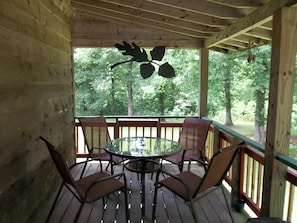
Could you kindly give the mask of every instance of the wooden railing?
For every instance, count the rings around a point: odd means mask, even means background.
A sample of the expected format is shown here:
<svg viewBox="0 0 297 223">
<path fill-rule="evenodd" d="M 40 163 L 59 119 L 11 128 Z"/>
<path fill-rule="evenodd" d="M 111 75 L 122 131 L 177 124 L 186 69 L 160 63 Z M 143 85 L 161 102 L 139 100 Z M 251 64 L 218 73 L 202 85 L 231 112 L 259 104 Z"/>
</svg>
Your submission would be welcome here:
<svg viewBox="0 0 297 223">
<path fill-rule="evenodd" d="M 226 143 L 235 140 L 245 140 L 246 145 L 242 147 L 240 157 L 240 162 L 238 162 L 238 169 L 240 170 L 239 177 L 239 184 L 235 185 L 237 188 L 239 196 L 238 198 L 243 200 L 247 205 L 256 215 L 260 216 L 262 199 L 264 167 L 264 155 L 265 151 L 264 146 L 232 130 L 216 122 L 213 122 L 213 129 L 219 133 L 218 141 Z M 283 216 L 282 218 L 290 222 L 297 222 L 297 196 L 296 192 L 297 188 L 297 160 L 291 158 L 286 156 L 276 156 L 276 160 L 288 166 L 286 177 L 286 190 Z"/>
<path fill-rule="evenodd" d="M 233 167 L 229 171 L 226 180 L 229 184 L 232 184 L 233 192 L 232 191 L 233 199 L 241 199 L 256 215 L 260 216 L 262 198 L 264 166 L 264 147 L 258 143 L 240 134 L 225 126 L 213 121 L 206 143 L 205 150 L 205 154 L 209 159 L 218 148 L 222 148 L 231 144 L 237 141 L 245 141 L 246 143 L 242 148 L 240 155 L 238 160 L 234 162 Z M 126 117 L 128 116 L 120 117 L 106 116 L 111 137 L 112 138 L 135 136 L 149 136 L 166 138 L 177 141 L 184 117 Z M 286 184 L 287 188 L 285 198 L 283 219 L 293 222 L 297 222 L 297 195 L 296 191 L 297 183 L 297 160 L 284 156 L 277 156 L 276 160 L 288 166 L 288 170 L 286 176 Z M 81 128 L 76 122 L 76 151 L 77 157 L 85 157 L 87 152 L 85 146 Z"/>
</svg>

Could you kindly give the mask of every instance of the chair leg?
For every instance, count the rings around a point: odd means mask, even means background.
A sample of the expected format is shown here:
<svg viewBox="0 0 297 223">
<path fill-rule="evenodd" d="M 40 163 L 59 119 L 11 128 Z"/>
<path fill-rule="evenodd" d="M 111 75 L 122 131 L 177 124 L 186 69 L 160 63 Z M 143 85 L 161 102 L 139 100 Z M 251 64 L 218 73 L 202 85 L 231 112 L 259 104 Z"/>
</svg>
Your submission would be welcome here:
<svg viewBox="0 0 297 223">
<path fill-rule="evenodd" d="M 45 222 L 46 223 L 48 222 L 51 216 L 57 202 L 58 198 L 60 194 L 64 184 L 62 183 L 58 191 L 53 203 L 49 213 Z"/>
<path fill-rule="evenodd" d="M 128 206 L 128 191 L 127 193 L 128 188 L 125 188 L 124 193 L 125 198 L 125 202 L 126 212 L 125 211 L 126 217 L 126 222 L 129 222 L 130 218 L 130 214 Z"/>
<path fill-rule="evenodd" d="M 178 165 L 178 167 L 181 173 L 183 170 L 184 162 L 182 160 Z"/>
<path fill-rule="evenodd" d="M 80 179 L 82 178 L 86 168 L 87 164 L 87 162 L 85 162 L 85 163 L 82 170 L 81 174 Z M 90 160 L 89 159 L 89 157 L 87 157 L 86 161 Z"/>
<path fill-rule="evenodd" d="M 114 173 L 114 169 L 113 169 L 115 164 L 112 159 L 112 155 L 110 153 L 110 162 L 109 160 L 107 167 L 106 165 L 106 170 L 107 172 L 109 165 L 111 169 L 111 172 L 110 170 L 112 176 Z"/>
<path fill-rule="evenodd" d="M 228 202 L 226 194 L 222 184 L 221 183 L 220 187 L 223 193 L 225 201 L 226 204 L 229 212 L 230 218 L 231 216 L 232 223 L 234 223 L 234 220 L 231 208 Z"/>
<path fill-rule="evenodd" d="M 79 209 L 77 213 L 73 222 L 75 223 L 78 222 L 79 217 L 82 210 L 84 206 L 85 202 L 83 201 L 82 201 Z"/>
<path fill-rule="evenodd" d="M 152 222 L 153 221 L 157 218 L 155 217 L 156 215 L 156 211 L 157 199 L 158 185 L 155 185 L 154 195 L 153 202 L 152 218 Z"/>
<path fill-rule="evenodd" d="M 110 162 L 111 162 L 113 161 L 109 161 L 105 169 L 107 172 L 108 170 L 109 165 L 110 167 Z M 113 174 L 112 171 L 112 166 L 111 169 L 111 174 Z"/>
<path fill-rule="evenodd" d="M 155 217 L 156 215 L 156 211 L 157 199 L 157 195 L 159 186 L 158 185 L 160 172 L 158 171 L 156 175 L 155 185 L 154 194 L 153 202 L 152 217 L 152 221 L 153 221 L 157 218 Z"/>
<path fill-rule="evenodd" d="M 199 221 L 195 210 L 194 201 L 192 198 L 192 196 L 189 201 L 189 205 L 192 213 L 192 215 L 194 219 L 195 223 L 199 223 Z"/>
</svg>

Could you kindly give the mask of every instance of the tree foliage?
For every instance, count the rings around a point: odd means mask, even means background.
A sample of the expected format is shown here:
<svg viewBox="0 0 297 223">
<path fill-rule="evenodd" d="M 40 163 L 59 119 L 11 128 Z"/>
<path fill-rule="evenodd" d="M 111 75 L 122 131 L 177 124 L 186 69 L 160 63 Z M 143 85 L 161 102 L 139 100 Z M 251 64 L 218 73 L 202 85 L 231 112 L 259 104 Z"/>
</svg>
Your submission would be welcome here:
<svg viewBox="0 0 297 223">
<path fill-rule="evenodd" d="M 164 78 L 160 76 L 153 76 L 147 79 L 143 79 L 139 74 L 141 68 L 135 63 L 132 64 L 132 70 L 129 69 L 129 63 L 122 63 L 117 65 L 117 68 L 111 70 L 110 67 L 120 61 L 124 61 L 125 57 L 120 52 L 115 49 L 75 49 L 75 61 L 76 111 L 76 115 L 96 115 L 100 114 L 109 115 L 128 115 L 128 87 L 132 82 L 133 94 L 134 115 L 175 115 L 180 114 L 197 115 L 198 87 L 198 62 L 198 51 L 176 50 L 167 50 L 164 59 L 173 66 L 176 74 L 176 78 Z M 183 64 L 188 64 L 185 68 Z M 152 50 L 149 52 L 156 52 Z"/>
<path fill-rule="evenodd" d="M 158 76 L 153 76 L 145 80 L 139 76 L 139 66 L 133 62 L 131 71 L 128 64 L 121 64 L 115 69 L 111 70 L 110 66 L 126 58 L 116 49 L 95 49 L 75 49 L 75 54 L 74 58 L 75 62 L 76 110 L 76 115 L 94 115 L 102 114 L 107 115 L 111 114 L 122 115 L 127 115 L 128 89 L 128 83 L 132 83 L 133 89 L 133 103 L 135 115 L 198 115 L 199 58 L 199 54 L 197 50 L 179 50 L 169 49 L 164 56 L 164 60 L 168 61 L 173 66 L 177 76 L 169 79 Z M 267 92 L 269 77 L 269 62 L 270 48 L 268 46 L 256 50 L 256 61 L 252 63 L 247 63 L 247 52 L 236 54 L 226 55 L 214 52 L 210 52 L 209 75 L 208 109 L 210 117 L 215 117 L 226 112 L 226 98 L 224 86 L 227 76 L 230 80 L 230 93 L 232 114 L 235 118 L 242 117 L 248 120 L 254 120 L 256 104 L 255 98 L 257 90 L 265 93 L 265 99 L 267 102 Z M 114 97 L 114 102 L 112 99 L 112 94 Z"/>
</svg>

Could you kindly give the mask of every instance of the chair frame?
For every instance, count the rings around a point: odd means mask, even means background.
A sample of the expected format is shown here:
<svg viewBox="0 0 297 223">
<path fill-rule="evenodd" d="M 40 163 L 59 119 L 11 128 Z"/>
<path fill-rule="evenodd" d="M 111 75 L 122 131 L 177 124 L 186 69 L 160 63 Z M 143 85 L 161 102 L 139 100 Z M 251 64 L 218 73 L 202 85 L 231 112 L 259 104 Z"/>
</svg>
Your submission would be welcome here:
<svg viewBox="0 0 297 223">
<path fill-rule="evenodd" d="M 207 163 L 203 151 L 205 147 L 205 143 L 207 138 L 209 129 L 212 122 L 211 120 L 207 120 L 196 117 L 186 117 L 183 124 L 179 137 L 179 143 L 181 143 L 182 148 L 181 152 L 163 159 L 172 163 L 176 164 L 181 172 L 183 171 L 184 163 L 186 161 L 195 161 L 199 164 L 202 164 L 205 170 L 206 170 Z M 195 140 L 188 140 L 193 136 L 195 137 L 199 136 L 199 139 Z M 194 132 L 188 130 L 193 130 L 194 128 Z M 192 153 L 188 152 L 192 150 Z"/>
<path fill-rule="evenodd" d="M 106 172 L 102 172 L 102 164 L 100 160 L 100 165 L 101 171 L 77 180 L 74 179 L 70 171 L 74 167 L 79 165 L 83 165 L 89 161 L 86 161 L 77 163 L 69 167 L 64 159 L 63 155 L 48 141 L 43 137 L 41 136 L 38 138 L 44 141 L 55 164 L 62 178 L 62 182 L 60 186 L 45 222 L 48 222 L 54 210 L 63 187 L 64 186 L 68 189 L 81 204 L 73 222 L 77 222 L 85 203 L 91 203 L 96 201 L 100 199 L 104 202 L 104 198 L 113 193 L 117 191 L 121 191 L 124 192 L 125 201 L 126 217 L 127 222 L 129 221 L 130 217 L 128 206 L 127 182 L 125 174 L 123 172 L 118 174 L 111 175 Z M 95 186 L 97 191 L 99 185 L 110 180 L 109 184 L 115 183 L 119 184 L 117 186 L 105 193 L 96 195 L 93 199 L 90 199 L 91 191 L 93 196 Z M 85 193 L 81 192 L 82 186 L 77 185 L 81 182 L 87 178 L 91 179 L 89 184 L 87 188 L 83 188 Z M 123 182 L 119 181 L 120 178 L 123 178 Z"/>
<path fill-rule="evenodd" d="M 111 140 L 106 121 L 104 117 L 102 116 L 94 116 L 96 117 L 78 118 L 78 119 L 81 125 L 84 137 L 85 144 L 87 148 L 88 151 L 87 160 L 94 160 L 107 161 L 108 165 L 106 167 L 106 171 L 110 165 L 111 169 L 111 174 L 113 174 L 113 166 L 121 163 L 125 160 L 124 159 L 120 157 L 112 155 L 106 152 L 97 154 L 92 152 L 97 149 L 100 151 L 104 150 L 104 148 L 99 146 L 100 147 L 93 147 L 91 143 L 88 140 L 86 128 L 93 128 L 95 127 L 100 129 L 103 128 L 106 132 L 106 139 L 103 140 L 106 141 L 106 142 L 110 140 Z M 87 163 L 86 163 L 83 168 L 82 174 L 83 176 Z M 123 169 L 124 171 L 124 166 Z"/>
<path fill-rule="evenodd" d="M 214 154 L 203 177 L 200 177 L 190 171 L 190 163 L 188 169 L 188 170 L 175 175 L 164 170 L 160 168 L 157 173 L 154 194 L 152 215 L 152 219 L 155 220 L 156 212 L 157 197 L 159 188 L 164 187 L 171 191 L 184 200 L 188 203 L 193 217 L 196 223 L 199 223 L 198 218 L 195 209 L 194 201 L 219 188 L 222 190 L 224 197 L 232 222 L 234 221 L 232 214 L 231 209 L 227 201 L 227 197 L 224 189 L 222 183 L 237 154 L 244 142 L 240 142 L 240 143 L 221 149 Z M 220 175 L 213 174 L 217 172 L 217 165 L 219 161 L 225 155 L 229 155 L 225 167 L 221 170 Z M 194 188 L 189 183 L 189 179 L 186 181 L 185 176 L 190 176 L 191 180 L 195 178 L 196 183 Z M 170 176 L 160 181 L 159 178 L 161 172 L 165 176 Z M 179 182 L 181 188 L 177 189 L 175 187 Z M 170 181 L 175 181 L 174 186 L 172 182 L 170 186 Z"/>
</svg>

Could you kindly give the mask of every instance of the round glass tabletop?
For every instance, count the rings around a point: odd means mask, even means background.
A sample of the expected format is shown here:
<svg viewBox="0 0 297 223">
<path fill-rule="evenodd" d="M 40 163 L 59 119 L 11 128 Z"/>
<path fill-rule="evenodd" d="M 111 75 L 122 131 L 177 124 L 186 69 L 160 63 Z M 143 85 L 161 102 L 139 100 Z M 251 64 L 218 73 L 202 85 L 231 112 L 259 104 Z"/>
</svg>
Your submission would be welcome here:
<svg viewBox="0 0 297 223">
<path fill-rule="evenodd" d="M 120 138 L 112 140 L 106 143 L 104 147 L 105 150 L 110 153 L 116 155 L 129 158 L 159 158 L 164 157 L 175 154 L 181 150 L 181 146 L 178 142 L 166 139 L 153 137 L 128 137 L 126 138 Z"/>
</svg>

